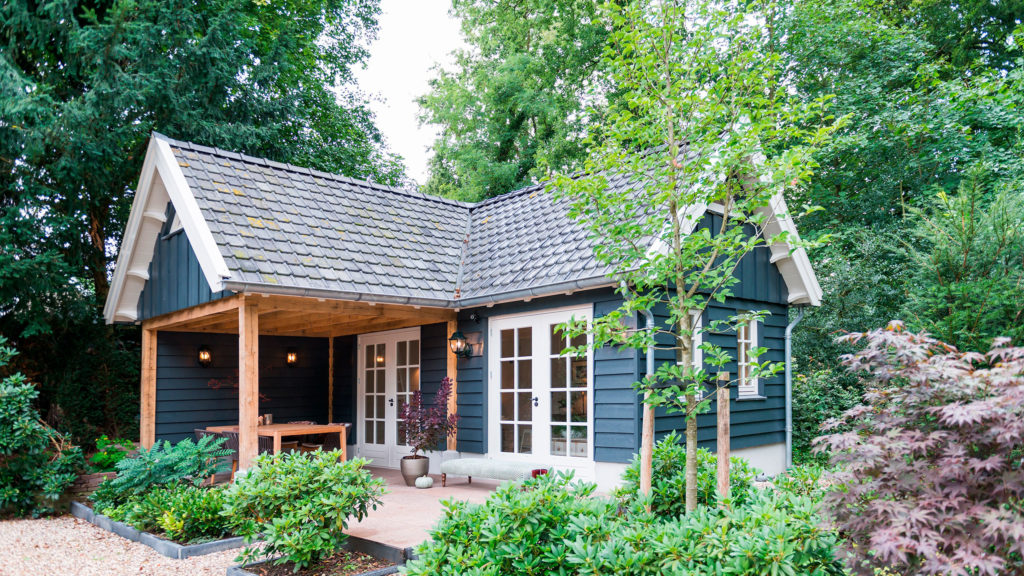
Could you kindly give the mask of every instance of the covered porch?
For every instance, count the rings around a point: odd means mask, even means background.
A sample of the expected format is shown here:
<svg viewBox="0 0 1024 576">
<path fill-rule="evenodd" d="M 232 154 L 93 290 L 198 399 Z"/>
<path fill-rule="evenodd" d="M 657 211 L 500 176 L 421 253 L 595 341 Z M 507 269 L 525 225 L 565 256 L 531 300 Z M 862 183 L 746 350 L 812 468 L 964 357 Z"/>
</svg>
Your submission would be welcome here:
<svg viewBox="0 0 1024 576">
<path fill-rule="evenodd" d="M 248 293 L 232 295 L 142 321 L 140 438 L 144 447 L 150 447 L 159 438 L 190 432 L 189 427 L 238 426 L 238 469 L 246 469 L 259 451 L 257 420 L 262 413 L 277 410 L 274 423 L 298 418 L 322 424 L 345 422 L 359 427 L 358 406 L 362 399 L 355 396 L 357 375 L 355 345 L 359 335 L 423 326 L 424 348 L 431 350 L 433 367 L 430 377 L 456 376 L 456 356 L 448 349 L 447 340 L 456 330 L 455 309 L 309 297 Z M 335 398 L 338 385 L 342 382 L 346 396 Z M 456 411 L 455 394 L 449 400 L 449 411 Z M 186 382 L 188 386 L 173 386 L 167 382 Z M 338 358 L 342 344 L 345 354 Z"/>
</svg>

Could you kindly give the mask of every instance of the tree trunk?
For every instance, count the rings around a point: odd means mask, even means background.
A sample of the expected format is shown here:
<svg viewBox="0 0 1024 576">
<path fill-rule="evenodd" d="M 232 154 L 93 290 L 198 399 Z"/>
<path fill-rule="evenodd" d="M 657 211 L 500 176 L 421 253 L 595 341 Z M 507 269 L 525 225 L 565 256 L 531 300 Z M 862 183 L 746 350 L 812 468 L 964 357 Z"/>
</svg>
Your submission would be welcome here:
<svg viewBox="0 0 1024 576">
<path fill-rule="evenodd" d="M 642 439 L 640 451 L 640 490 L 642 495 L 647 496 L 651 494 L 652 484 L 653 452 L 654 438 L 654 408 L 647 401 L 652 393 L 648 390 L 644 396 L 642 420 Z M 646 507 L 648 513 L 650 510 L 649 503 Z"/>
<path fill-rule="evenodd" d="M 686 443 L 686 463 L 685 478 L 686 482 L 685 497 L 685 504 L 687 512 L 693 510 L 697 507 L 697 422 L 695 413 L 697 403 L 695 395 L 686 394 L 687 412 L 690 416 L 686 421 L 686 429 L 685 433 Z"/>
</svg>

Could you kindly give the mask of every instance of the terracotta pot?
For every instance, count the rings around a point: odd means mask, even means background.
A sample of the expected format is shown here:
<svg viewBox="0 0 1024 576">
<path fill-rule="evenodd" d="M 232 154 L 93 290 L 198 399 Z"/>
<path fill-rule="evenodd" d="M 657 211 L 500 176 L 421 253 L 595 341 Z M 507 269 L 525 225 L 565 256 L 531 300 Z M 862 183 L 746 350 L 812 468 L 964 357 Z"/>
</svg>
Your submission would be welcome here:
<svg viewBox="0 0 1024 576">
<path fill-rule="evenodd" d="M 429 471 L 429 458 L 424 456 L 415 457 L 407 456 L 400 459 L 400 470 L 407 486 L 415 486 L 415 480 L 419 477 L 426 476 Z"/>
</svg>

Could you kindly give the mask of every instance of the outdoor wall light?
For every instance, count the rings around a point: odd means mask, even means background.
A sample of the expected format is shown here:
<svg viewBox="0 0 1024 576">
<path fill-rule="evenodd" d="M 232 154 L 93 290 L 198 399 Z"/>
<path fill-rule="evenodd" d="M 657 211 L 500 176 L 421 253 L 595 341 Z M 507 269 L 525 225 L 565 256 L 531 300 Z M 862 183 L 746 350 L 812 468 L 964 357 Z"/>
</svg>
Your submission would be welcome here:
<svg viewBox="0 0 1024 576">
<path fill-rule="evenodd" d="M 210 366 L 212 362 L 212 353 L 210 348 L 206 345 L 199 346 L 197 360 L 199 365 L 205 368 Z"/>
<path fill-rule="evenodd" d="M 459 331 L 455 331 L 448 340 L 451 350 L 456 356 L 466 358 L 471 357 L 472 351 L 472 345 L 468 344 L 465 336 Z"/>
<path fill-rule="evenodd" d="M 289 367 L 296 366 L 298 362 L 298 354 L 296 350 L 292 349 L 288 349 L 286 352 L 286 358 L 285 356 L 286 363 Z"/>
</svg>

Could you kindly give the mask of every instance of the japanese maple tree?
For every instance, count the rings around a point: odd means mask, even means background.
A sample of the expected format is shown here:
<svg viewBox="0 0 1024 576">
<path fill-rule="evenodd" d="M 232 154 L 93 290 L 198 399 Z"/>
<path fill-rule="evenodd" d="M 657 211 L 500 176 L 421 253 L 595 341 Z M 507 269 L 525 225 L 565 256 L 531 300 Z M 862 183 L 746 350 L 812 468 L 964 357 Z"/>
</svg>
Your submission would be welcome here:
<svg viewBox="0 0 1024 576">
<path fill-rule="evenodd" d="M 433 406 L 424 406 L 421 389 L 414 391 L 409 400 L 400 407 L 399 418 L 403 420 L 405 435 L 405 441 L 413 450 L 412 458 L 419 458 L 419 454 L 435 447 L 451 435 L 455 433 L 459 416 L 453 413 L 449 414 L 447 408 L 448 400 L 453 391 L 453 380 L 447 377 L 442 380 L 439 388 L 435 394 Z"/>
<path fill-rule="evenodd" d="M 925 334 L 908 333 L 900 322 L 892 322 L 886 329 L 846 336 L 845 341 L 866 344 L 860 352 L 842 357 L 844 365 L 869 380 L 863 403 L 823 426 L 830 433 L 817 439 L 817 450 L 827 450 L 840 471 L 835 474 L 836 487 L 826 495 L 825 506 L 836 526 L 850 543 L 851 568 L 859 573 L 872 574 L 875 567 L 891 566 L 903 574 L 1020 574 L 1024 569 L 1024 374 L 1024 348 L 1009 347 L 1009 339 L 997 339 L 987 353 L 962 352 Z"/>
</svg>

